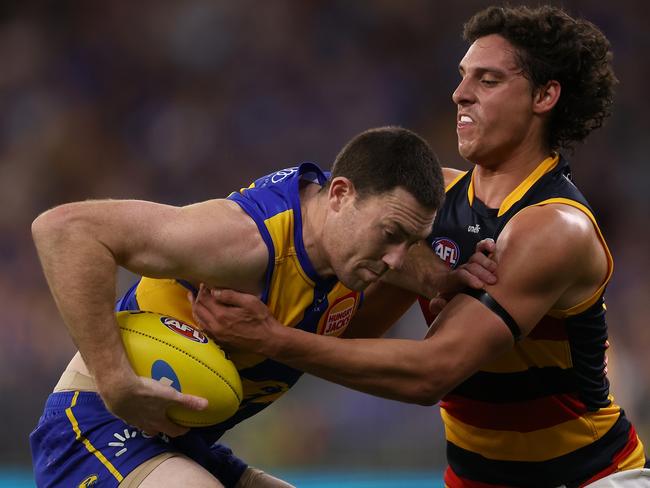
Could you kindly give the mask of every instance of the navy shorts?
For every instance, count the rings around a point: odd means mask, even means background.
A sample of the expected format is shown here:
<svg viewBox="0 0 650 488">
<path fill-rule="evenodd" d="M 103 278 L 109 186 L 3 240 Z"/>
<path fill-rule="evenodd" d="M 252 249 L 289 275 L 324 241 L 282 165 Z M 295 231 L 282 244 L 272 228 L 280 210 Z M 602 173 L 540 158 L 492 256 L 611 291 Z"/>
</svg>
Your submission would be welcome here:
<svg viewBox="0 0 650 488">
<path fill-rule="evenodd" d="M 236 458 L 228 448 L 218 444 L 214 445 L 197 430 L 191 430 L 185 435 L 175 438 L 160 435 L 152 437 L 114 416 L 107 410 L 98 394 L 93 392 L 70 391 L 53 393 L 49 396 L 43 413 L 36 428 L 30 436 L 35 481 L 39 488 L 78 487 L 114 488 L 135 468 L 152 457 L 165 452 L 181 453 L 193 459 L 217 477 L 226 487 L 234 485 L 246 468 L 246 464 Z"/>
</svg>

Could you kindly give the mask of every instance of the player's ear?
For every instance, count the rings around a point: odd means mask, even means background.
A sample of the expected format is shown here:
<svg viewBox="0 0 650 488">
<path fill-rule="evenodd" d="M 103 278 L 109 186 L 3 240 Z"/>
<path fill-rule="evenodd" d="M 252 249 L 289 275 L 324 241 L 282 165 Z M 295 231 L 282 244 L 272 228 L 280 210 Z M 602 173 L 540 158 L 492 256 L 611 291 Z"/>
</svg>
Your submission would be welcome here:
<svg viewBox="0 0 650 488">
<path fill-rule="evenodd" d="M 356 190 L 352 181 L 345 177 L 339 176 L 331 180 L 328 192 L 328 200 L 331 207 L 334 211 L 339 211 L 346 202 L 347 201 L 354 198 L 356 194 Z"/>
<path fill-rule="evenodd" d="M 550 80 L 544 85 L 536 89 L 533 94 L 533 112 L 540 115 L 550 112 L 554 108 L 558 101 L 561 93 L 561 86 L 559 82 L 555 80 Z"/>
</svg>

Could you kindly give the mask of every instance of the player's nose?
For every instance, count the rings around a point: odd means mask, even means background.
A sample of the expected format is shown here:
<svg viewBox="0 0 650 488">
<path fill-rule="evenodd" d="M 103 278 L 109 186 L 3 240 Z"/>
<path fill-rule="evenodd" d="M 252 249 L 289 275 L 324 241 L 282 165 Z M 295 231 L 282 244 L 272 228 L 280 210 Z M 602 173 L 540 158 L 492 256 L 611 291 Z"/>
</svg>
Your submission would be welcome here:
<svg viewBox="0 0 650 488">
<path fill-rule="evenodd" d="M 408 251 L 408 247 L 406 243 L 402 243 L 392 247 L 383 255 L 382 261 L 387 265 L 389 269 L 394 270 L 398 270 L 402 267 Z"/>
</svg>

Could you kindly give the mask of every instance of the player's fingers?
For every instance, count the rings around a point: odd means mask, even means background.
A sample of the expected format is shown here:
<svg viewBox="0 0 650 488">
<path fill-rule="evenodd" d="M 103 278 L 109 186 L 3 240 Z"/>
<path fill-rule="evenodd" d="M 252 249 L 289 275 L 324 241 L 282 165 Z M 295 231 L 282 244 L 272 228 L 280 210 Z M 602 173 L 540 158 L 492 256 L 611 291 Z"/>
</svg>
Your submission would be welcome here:
<svg viewBox="0 0 650 488">
<path fill-rule="evenodd" d="M 194 319 L 196 323 L 202 327 L 205 327 L 206 320 L 209 316 L 204 302 L 197 299 L 192 305 L 192 314 Z"/>
<path fill-rule="evenodd" d="M 490 257 L 480 252 L 477 252 L 472 255 L 468 261 L 468 263 L 475 263 L 492 272 L 496 270 L 497 266 L 496 262 Z"/>
<path fill-rule="evenodd" d="M 215 288 L 210 291 L 212 296 L 217 303 L 222 305 L 236 307 L 241 307 L 245 304 L 247 299 L 249 295 L 231 289 Z"/>
<path fill-rule="evenodd" d="M 429 303 L 429 309 L 432 315 L 435 317 L 439 314 L 446 305 L 448 301 L 441 297 L 434 297 Z"/>
<path fill-rule="evenodd" d="M 476 246 L 476 251 L 487 255 L 492 254 L 496 249 L 496 245 L 495 241 L 491 238 L 487 238 L 478 242 Z"/>
<path fill-rule="evenodd" d="M 198 411 L 203 410 L 208 407 L 208 400 L 202 397 L 187 394 L 183 394 L 179 393 L 179 396 L 176 397 L 175 402 L 180 405 L 191 410 Z"/>
<path fill-rule="evenodd" d="M 462 271 L 469 275 L 468 279 L 471 280 L 470 286 L 475 287 L 481 287 L 485 284 L 491 285 L 496 283 L 497 281 L 496 275 L 491 271 L 487 269 L 482 265 L 478 263 L 468 263 L 463 267 Z"/>
<path fill-rule="evenodd" d="M 208 303 L 212 301 L 210 299 L 211 295 L 211 290 L 202 283 L 201 283 L 199 287 L 199 289 L 196 295 L 195 302 L 206 303 Z"/>
<path fill-rule="evenodd" d="M 457 270 L 457 275 L 459 279 L 464 285 L 472 288 L 479 289 L 483 287 L 485 283 L 479 278 L 467 270 L 466 265 Z"/>
</svg>

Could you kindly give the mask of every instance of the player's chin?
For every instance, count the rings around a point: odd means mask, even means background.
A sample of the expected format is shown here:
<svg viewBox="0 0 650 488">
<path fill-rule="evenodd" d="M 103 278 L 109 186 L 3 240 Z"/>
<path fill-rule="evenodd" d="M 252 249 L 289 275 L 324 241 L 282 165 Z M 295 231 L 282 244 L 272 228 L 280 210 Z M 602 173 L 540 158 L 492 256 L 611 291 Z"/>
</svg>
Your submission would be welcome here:
<svg viewBox="0 0 650 488">
<path fill-rule="evenodd" d="M 363 291 L 370 285 L 378 280 L 380 276 L 373 273 L 372 276 L 368 273 L 361 276 L 356 273 L 346 278 L 338 278 L 345 286 L 351 290 L 359 292 Z"/>
<path fill-rule="evenodd" d="M 361 292 L 365 290 L 372 282 L 366 280 L 361 277 L 354 274 L 347 276 L 339 276 L 339 281 L 348 288 L 353 291 Z"/>
</svg>

